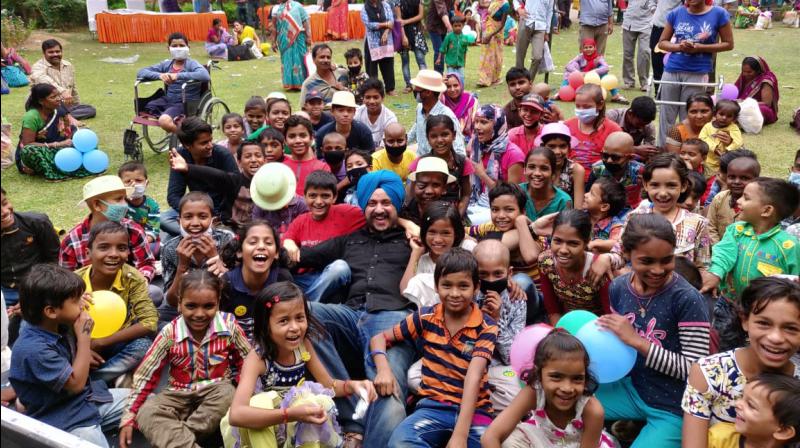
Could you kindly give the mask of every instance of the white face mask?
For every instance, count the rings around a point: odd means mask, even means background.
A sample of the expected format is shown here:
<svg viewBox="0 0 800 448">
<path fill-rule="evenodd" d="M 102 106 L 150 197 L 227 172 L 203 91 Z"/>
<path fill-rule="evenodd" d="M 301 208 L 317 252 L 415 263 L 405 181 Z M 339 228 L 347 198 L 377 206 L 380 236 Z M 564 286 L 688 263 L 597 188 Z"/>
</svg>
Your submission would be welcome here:
<svg viewBox="0 0 800 448">
<path fill-rule="evenodd" d="M 188 59 L 190 52 L 189 47 L 170 47 L 169 49 L 172 59 L 179 60 L 184 60 Z"/>
<path fill-rule="evenodd" d="M 146 189 L 146 185 L 144 184 L 137 184 L 133 186 L 133 190 L 129 196 L 129 199 L 133 200 L 137 200 L 143 198 L 145 194 Z"/>
</svg>

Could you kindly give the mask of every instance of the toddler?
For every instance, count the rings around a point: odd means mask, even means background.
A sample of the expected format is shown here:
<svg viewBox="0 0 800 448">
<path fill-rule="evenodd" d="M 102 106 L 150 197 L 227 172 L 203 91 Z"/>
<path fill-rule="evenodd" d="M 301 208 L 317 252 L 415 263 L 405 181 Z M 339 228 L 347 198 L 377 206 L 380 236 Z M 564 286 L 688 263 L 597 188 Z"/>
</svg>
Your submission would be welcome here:
<svg viewBox="0 0 800 448">
<path fill-rule="evenodd" d="M 465 22 L 465 17 L 456 15 L 450 19 L 452 27 L 452 31 L 448 32 L 441 45 L 438 57 L 434 64 L 441 66 L 443 60 L 448 72 L 454 72 L 460 75 L 461 79 L 465 79 L 464 69 L 466 64 L 466 55 L 469 44 L 466 35 L 463 34 L 463 29 Z"/>
<path fill-rule="evenodd" d="M 730 100 L 718 100 L 714 108 L 714 118 L 703 127 L 698 137 L 709 146 L 709 152 L 706 161 L 706 165 L 711 173 L 716 174 L 719 170 L 720 163 L 719 158 L 725 153 L 742 147 L 743 143 L 742 133 L 736 122 L 739 113 L 741 109 L 737 102 Z"/>
<path fill-rule="evenodd" d="M 542 98 L 545 111 L 543 113 L 541 122 L 544 124 L 564 121 L 565 118 L 563 113 L 554 101 L 550 99 L 551 90 L 548 84 L 541 81 L 533 86 L 532 92 L 539 95 Z"/>
</svg>

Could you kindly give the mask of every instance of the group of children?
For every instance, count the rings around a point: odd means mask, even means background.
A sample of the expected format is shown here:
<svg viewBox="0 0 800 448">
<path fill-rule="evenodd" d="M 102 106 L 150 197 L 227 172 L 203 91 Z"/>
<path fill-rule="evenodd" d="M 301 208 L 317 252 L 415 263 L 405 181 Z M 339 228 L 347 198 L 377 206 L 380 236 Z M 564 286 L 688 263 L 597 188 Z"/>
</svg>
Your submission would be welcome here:
<svg viewBox="0 0 800 448">
<path fill-rule="evenodd" d="M 221 436 L 225 446 L 286 446 L 314 441 L 326 446 L 359 446 L 340 437 L 334 398 L 358 397 L 367 404 L 399 387 L 386 352 L 410 340 L 420 359 L 407 376 L 416 398 L 405 420 L 390 431 L 389 446 L 612 446 L 626 431 L 603 429 L 606 421 L 645 421 L 632 446 L 775 447 L 797 443 L 800 417 L 800 283 L 799 151 L 792 166 L 792 183 L 762 176 L 756 154 L 741 148 L 736 102 L 717 101 L 714 119 L 697 139 L 683 141 L 679 151 L 643 156 L 634 134 L 650 123 L 624 118 L 647 109 L 635 103 L 618 123 L 608 118 L 601 89 L 587 84 L 576 91 L 576 117 L 562 123 L 545 90 L 535 89 L 524 69 L 511 69 L 506 77 L 512 100 L 505 106 L 478 106 L 468 155 L 455 151 L 456 123 L 446 115 L 429 115 L 424 126 L 431 153 L 420 157 L 408 147 L 406 130 L 385 110 L 383 85 L 370 78 L 359 86 L 362 107 L 351 92 L 336 92 L 328 114 L 321 97 L 308 91 L 301 113 L 294 113 L 286 97 L 277 93 L 248 100 L 242 113 L 222 117 L 223 140 L 214 144 L 212 127 L 197 118 L 185 118 L 177 130 L 181 147 L 172 151 L 167 212 L 149 195 L 146 166 L 128 161 L 113 175 L 96 177 L 84 185 L 83 202 L 90 214 L 59 242 L 47 216 L 15 212 L 3 189 L 3 295 L 18 329 L 4 399 L 28 415 L 105 447 L 104 432 L 119 426 L 119 446 L 130 446 L 136 429 L 154 446 L 195 446 Z M 407 200 L 395 210 L 409 237 L 410 256 L 399 289 L 415 307 L 405 319 L 368 341 L 375 377 L 361 380 L 333 378 L 311 344 L 326 335 L 309 302 L 338 302 L 352 275 L 341 259 L 321 269 L 297 268 L 301 250 L 364 228 L 367 223 L 358 193 L 368 172 L 393 171 L 405 184 Z M 526 325 L 543 322 L 553 325 L 574 309 L 600 315 L 597 324 L 637 352 L 637 363 L 623 380 L 599 385 L 585 347 L 575 336 L 556 328 L 529 354 L 534 366 L 518 378 L 510 366 L 511 343 Z M 86 310 L 94 291 L 115 291 L 127 306 L 125 324 L 109 337 L 91 339 L 94 322 Z"/>
</svg>

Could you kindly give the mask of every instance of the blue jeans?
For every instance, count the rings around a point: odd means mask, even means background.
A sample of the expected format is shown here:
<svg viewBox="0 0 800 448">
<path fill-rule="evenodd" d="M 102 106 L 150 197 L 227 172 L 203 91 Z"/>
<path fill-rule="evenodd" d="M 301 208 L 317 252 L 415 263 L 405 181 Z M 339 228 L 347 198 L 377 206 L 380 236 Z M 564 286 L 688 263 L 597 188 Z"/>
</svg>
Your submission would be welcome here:
<svg viewBox="0 0 800 448">
<path fill-rule="evenodd" d="M 440 49 L 443 39 L 444 41 L 445 34 L 439 34 L 434 32 L 430 32 L 431 43 L 433 47 L 434 51 L 434 70 L 438 71 L 439 73 L 443 73 L 444 69 L 444 62 L 436 63 L 439 57 L 440 53 Z"/>
<path fill-rule="evenodd" d="M 327 302 L 336 293 L 344 288 L 351 281 L 351 271 L 349 265 L 343 260 L 336 260 L 326 266 L 322 272 L 313 272 L 294 276 L 294 281 L 305 293 L 308 300 L 314 302 Z"/>
<path fill-rule="evenodd" d="M 399 52 L 401 58 L 402 68 L 402 72 L 406 87 L 411 88 L 410 80 L 411 78 L 410 69 L 410 59 L 409 55 L 412 50 L 405 49 Z M 425 60 L 426 53 L 420 49 L 414 49 L 413 52 L 415 56 L 416 62 L 419 70 L 426 69 L 427 67 Z"/>
<path fill-rule="evenodd" d="M 15 288 L 10 288 L 3 286 L 1 288 L 6 307 L 9 307 L 18 303 L 19 299 L 19 290 Z"/>
<path fill-rule="evenodd" d="M 329 336 L 313 343 L 315 350 L 333 378 L 340 379 L 350 379 L 350 374 L 346 366 L 354 366 L 354 370 L 363 367 L 369 379 L 374 379 L 375 369 L 365 361 L 369 358 L 369 339 L 380 332 L 391 328 L 405 318 L 411 312 L 404 310 L 369 313 L 362 309 L 356 310 L 345 305 L 312 303 L 310 305 L 312 315 L 324 325 Z M 336 399 L 344 432 L 364 432 L 364 447 L 385 447 L 391 434 L 389 430 L 399 425 L 405 417 L 405 401 L 407 394 L 407 371 L 416 358 L 416 350 L 411 343 L 400 343 L 391 348 L 387 354 L 389 364 L 400 387 L 399 396 L 380 397 L 369 406 L 363 425 L 351 419 L 358 396 L 346 400 Z"/>
<path fill-rule="evenodd" d="M 162 243 L 167 241 L 173 237 L 180 235 L 180 229 L 179 216 L 178 212 L 172 209 L 164 210 L 160 215 L 160 231 L 161 229 L 160 240 Z"/>
<path fill-rule="evenodd" d="M 542 321 L 543 313 L 542 299 L 539 294 L 533 281 L 530 276 L 525 273 L 519 272 L 512 276 L 512 280 L 526 293 L 527 299 L 526 326 Z"/>
<path fill-rule="evenodd" d="M 431 399 L 425 398 L 418 403 L 413 413 L 403 420 L 401 424 L 395 428 L 388 443 L 388 448 L 425 447 L 438 447 L 447 445 L 457 421 L 459 410 L 459 406 L 439 402 Z M 480 439 L 487 427 L 473 425 L 470 429 L 466 445 L 471 448 L 481 448 Z"/>
<path fill-rule="evenodd" d="M 93 380 L 101 379 L 107 383 L 112 383 L 116 378 L 134 370 L 138 365 L 152 344 L 152 340 L 146 336 L 123 343 L 116 344 L 100 353 L 100 355 L 104 357 L 105 361 L 98 369 L 91 371 L 90 375 Z"/>
<path fill-rule="evenodd" d="M 86 441 L 101 447 L 108 448 L 109 446 L 103 432 L 118 429 L 119 424 L 122 414 L 126 407 L 127 398 L 131 389 L 117 389 L 108 389 L 112 396 L 112 401 L 98 406 L 98 410 L 101 420 L 100 424 L 87 427 L 81 427 L 73 429 L 70 433 Z"/>
<path fill-rule="evenodd" d="M 464 67 L 460 67 L 448 66 L 447 69 L 446 73 L 456 73 L 462 78 L 460 79 L 465 79 L 464 76 Z"/>
</svg>

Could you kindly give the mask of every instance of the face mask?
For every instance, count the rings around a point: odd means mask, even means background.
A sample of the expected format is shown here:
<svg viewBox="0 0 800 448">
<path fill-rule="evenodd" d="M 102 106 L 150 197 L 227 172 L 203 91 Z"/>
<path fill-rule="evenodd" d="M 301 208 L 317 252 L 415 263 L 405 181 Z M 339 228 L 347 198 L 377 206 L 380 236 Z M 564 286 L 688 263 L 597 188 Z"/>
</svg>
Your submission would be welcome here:
<svg viewBox="0 0 800 448">
<path fill-rule="evenodd" d="M 184 60 L 188 59 L 190 51 L 188 47 L 170 47 L 169 49 L 172 59 L 179 60 Z"/>
<path fill-rule="evenodd" d="M 618 163 L 604 162 L 603 163 L 607 170 L 613 173 L 618 173 L 623 170 L 623 165 Z"/>
<path fill-rule="evenodd" d="M 340 165 L 343 160 L 345 155 L 345 151 L 328 151 L 323 153 L 323 157 L 326 162 L 330 165 Z"/>
<path fill-rule="evenodd" d="M 181 237 L 184 237 L 191 236 L 195 238 L 198 237 L 191 234 L 187 232 L 181 225 L 180 230 Z M 204 233 L 205 234 L 211 236 L 212 234 L 212 228 L 213 227 L 209 226 Z"/>
<path fill-rule="evenodd" d="M 392 157 L 398 157 L 402 155 L 405 151 L 407 147 L 406 143 L 405 145 L 397 146 L 385 146 L 385 148 L 388 154 Z"/>
<path fill-rule="evenodd" d="M 346 174 L 350 182 L 350 186 L 357 186 L 359 180 L 363 175 L 367 174 L 367 167 L 360 167 L 358 168 L 354 168 L 346 172 Z"/>
<path fill-rule="evenodd" d="M 480 289 L 483 294 L 485 294 L 489 291 L 494 291 L 500 294 L 508 288 L 508 277 L 492 281 L 480 280 Z"/>
<path fill-rule="evenodd" d="M 350 66 L 348 67 L 349 73 L 351 76 L 355 76 L 359 74 L 361 71 L 361 66 L 359 65 L 355 66 Z"/>
<path fill-rule="evenodd" d="M 110 221 L 115 222 L 120 222 L 126 215 L 128 211 L 128 206 L 124 204 L 112 204 L 105 201 L 99 201 L 106 206 L 106 210 L 101 213 Z"/>
<path fill-rule="evenodd" d="M 144 184 L 137 184 L 133 186 L 133 190 L 131 194 L 129 195 L 129 199 L 133 200 L 137 200 L 143 198 L 145 194 L 146 189 L 146 185 Z"/>
<path fill-rule="evenodd" d="M 584 124 L 589 124 L 594 121 L 599 114 L 598 113 L 596 108 L 591 108 L 587 109 L 576 109 L 575 112 L 576 117 Z"/>
<path fill-rule="evenodd" d="M 797 186 L 800 186 L 800 173 L 796 172 L 792 172 L 789 176 L 788 181 L 790 183 Z"/>
</svg>

